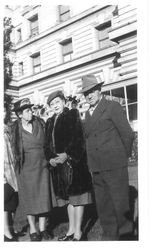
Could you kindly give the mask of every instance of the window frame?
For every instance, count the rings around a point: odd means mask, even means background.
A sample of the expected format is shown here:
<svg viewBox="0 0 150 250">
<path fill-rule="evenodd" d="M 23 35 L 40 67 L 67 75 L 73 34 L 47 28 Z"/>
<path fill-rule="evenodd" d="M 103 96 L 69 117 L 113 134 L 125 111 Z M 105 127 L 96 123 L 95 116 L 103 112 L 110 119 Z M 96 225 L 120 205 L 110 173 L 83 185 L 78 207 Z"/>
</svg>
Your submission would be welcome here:
<svg viewBox="0 0 150 250">
<path fill-rule="evenodd" d="M 39 21 L 38 17 L 38 14 L 36 14 L 29 19 L 30 25 L 30 37 L 33 37 L 38 35 L 39 33 L 39 24 L 38 19 Z M 32 25 L 34 24 L 37 23 L 37 24 L 33 29 Z"/>
<path fill-rule="evenodd" d="M 69 5 L 60 5 L 58 6 L 59 16 L 59 22 L 64 22 L 70 19 L 71 15 L 70 17 L 70 9 Z M 66 7 L 68 7 L 68 9 L 62 12 L 61 8 L 65 6 Z M 67 17 L 65 18 L 63 17 L 67 14 Z M 64 21 L 63 19 L 64 18 Z"/>
<path fill-rule="evenodd" d="M 63 62 L 68 62 L 72 60 L 73 58 L 72 59 L 73 49 L 72 38 L 67 38 L 69 39 L 64 40 L 61 42 L 60 42 L 62 54 Z M 70 51 L 64 53 L 64 51 L 63 51 L 65 47 L 65 46 L 69 45 L 70 43 L 71 47 Z M 69 60 L 67 59 L 66 61 L 66 57 L 68 57 L 69 55 Z"/>
<path fill-rule="evenodd" d="M 107 20 L 109 21 L 103 23 L 96 26 L 95 29 L 97 33 L 98 47 L 100 50 L 105 49 L 109 47 L 114 45 L 114 43 L 109 39 L 109 35 L 108 31 L 111 30 L 112 26 L 111 20 Z M 104 29 L 105 30 L 107 29 L 107 37 L 105 37 L 101 39 L 100 31 L 101 33 Z M 107 45 L 102 45 L 100 44 L 106 41 L 108 41 L 108 45 L 106 44 Z"/>
<path fill-rule="evenodd" d="M 40 52 L 38 52 L 36 53 L 31 56 L 32 60 L 32 64 L 33 74 L 37 74 L 41 72 L 41 56 Z M 37 64 L 35 64 L 35 58 L 36 60 L 39 56 L 39 63 Z M 38 68 L 38 66 L 40 70 L 39 70 L 37 73 L 35 69 Z"/>
<path fill-rule="evenodd" d="M 114 100 L 113 99 L 112 91 L 116 89 L 123 88 L 124 90 L 125 105 L 124 103 L 123 105 L 119 102 L 124 109 L 125 106 L 125 110 L 127 118 L 130 123 L 135 122 L 137 122 L 138 118 L 137 116 L 135 120 L 131 120 L 130 118 L 129 111 L 129 106 L 134 105 L 136 104 L 138 109 L 138 99 L 135 101 L 130 103 L 128 102 L 127 91 L 127 87 L 129 86 L 136 85 L 136 89 L 137 87 L 137 83 L 133 83 L 126 85 L 122 85 L 113 87 L 113 86 L 109 89 L 104 90 L 103 92 L 102 90 L 102 93 L 105 97 L 105 94 L 103 93 L 108 92 L 110 93 L 109 97 L 110 95 L 110 100 Z M 107 97 L 106 98 L 107 100 Z"/>
<path fill-rule="evenodd" d="M 17 43 L 20 43 L 22 40 L 22 32 L 21 28 L 18 28 L 17 31 Z"/>
<path fill-rule="evenodd" d="M 23 76 L 24 74 L 24 66 L 23 62 L 19 62 L 19 77 Z"/>
</svg>

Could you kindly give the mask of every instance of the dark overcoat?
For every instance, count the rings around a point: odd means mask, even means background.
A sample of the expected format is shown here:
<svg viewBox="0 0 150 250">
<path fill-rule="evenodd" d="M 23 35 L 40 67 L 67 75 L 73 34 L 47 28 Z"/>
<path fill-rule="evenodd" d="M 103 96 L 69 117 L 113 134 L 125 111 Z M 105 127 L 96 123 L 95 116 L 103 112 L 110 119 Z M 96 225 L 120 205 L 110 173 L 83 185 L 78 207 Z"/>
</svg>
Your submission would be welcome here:
<svg viewBox="0 0 150 250">
<path fill-rule="evenodd" d="M 79 115 L 78 110 L 74 109 L 70 110 L 66 107 L 63 112 L 58 116 L 54 131 L 55 145 L 55 150 L 54 152 L 52 138 L 52 133 L 54 126 L 55 115 L 47 120 L 45 130 L 45 136 L 46 134 L 45 143 L 45 151 L 46 157 L 48 161 L 52 158 L 56 157 L 57 153 L 62 153 L 66 152 L 68 156 L 70 156 L 72 160 L 73 172 L 73 179 L 72 184 L 69 188 L 68 195 L 76 195 L 81 194 L 90 190 L 91 186 L 91 179 L 90 174 L 88 170 L 86 158 L 85 142 L 84 137 L 82 125 Z M 61 197 L 62 193 L 58 186 L 59 184 L 52 174 L 53 178 L 54 188 L 56 195 Z M 54 169 L 56 168 L 52 168 L 52 171 L 58 171 Z"/>
<path fill-rule="evenodd" d="M 85 122 L 84 121 L 85 130 L 86 144 L 87 148 L 88 164 L 91 171 L 108 170 L 112 170 L 117 168 L 121 168 L 127 165 L 128 157 L 130 156 L 132 147 L 133 139 L 133 132 L 129 124 L 121 106 L 118 102 L 112 101 L 107 100 L 103 97 L 94 111 L 92 116 L 90 116 L 89 112 L 86 113 Z"/>
</svg>

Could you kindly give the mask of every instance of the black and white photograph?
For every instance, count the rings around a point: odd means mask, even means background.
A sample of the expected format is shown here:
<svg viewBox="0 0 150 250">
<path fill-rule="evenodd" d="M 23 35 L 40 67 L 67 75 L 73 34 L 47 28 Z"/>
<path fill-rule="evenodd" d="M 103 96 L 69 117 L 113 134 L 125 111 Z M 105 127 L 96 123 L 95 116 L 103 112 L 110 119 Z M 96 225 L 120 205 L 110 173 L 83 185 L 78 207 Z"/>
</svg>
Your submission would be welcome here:
<svg viewBox="0 0 150 250">
<path fill-rule="evenodd" d="M 138 18 L 139 6 L 131 2 L 90 1 L 86 4 L 63 2 L 41 2 L 35 1 L 15 2 L 7 1 L 3 6 L 2 24 L 3 44 L 2 55 L 3 59 L 2 136 L 4 156 L 2 164 L 3 168 L 2 180 L 3 186 L 2 215 L 3 213 L 2 237 L 3 247 L 28 242 L 38 242 L 40 249 L 43 243 L 51 249 L 51 242 L 56 243 L 58 249 L 66 246 L 59 241 L 69 241 L 70 246 L 76 249 L 84 244 L 92 248 L 91 242 L 99 247 L 109 243 L 139 244 L 142 234 L 149 235 L 142 232 L 143 221 L 140 228 L 140 217 L 145 216 L 150 206 L 146 203 L 143 210 L 144 201 L 149 199 L 145 186 L 148 182 L 147 166 L 148 156 L 148 148 L 144 143 L 149 122 L 142 119 L 144 132 L 141 136 L 141 127 L 140 114 L 147 110 L 140 106 L 140 101 L 146 103 L 149 87 L 146 93 L 144 81 L 148 81 L 147 72 L 143 77 L 143 87 L 141 91 L 141 71 L 146 72 L 141 60 L 147 60 L 140 57 L 138 44 L 143 42 L 143 46 L 148 43 L 143 39 Z M 140 138 L 144 138 L 142 143 L 146 146 L 145 153 L 140 156 L 140 151 L 144 151 L 140 145 Z M 142 179 L 141 171 L 146 174 Z M 72 243 L 78 240 L 82 243 Z M 141 183 L 140 178 L 145 181 Z M 143 203 L 140 198 L 144 198 Z"/>
</svg>

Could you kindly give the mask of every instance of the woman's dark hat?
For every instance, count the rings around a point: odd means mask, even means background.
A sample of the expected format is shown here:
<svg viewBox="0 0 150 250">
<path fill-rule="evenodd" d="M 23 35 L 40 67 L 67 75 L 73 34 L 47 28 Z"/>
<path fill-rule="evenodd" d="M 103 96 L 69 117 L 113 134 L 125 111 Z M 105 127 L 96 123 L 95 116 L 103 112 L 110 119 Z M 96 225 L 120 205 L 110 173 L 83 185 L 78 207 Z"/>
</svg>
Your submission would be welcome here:
<svg viewBox="0 0 150 250">
<path fill-rule="evenodd" d="M 83 93 L 97 86 L 103 86 L 101 85 L 105 82 L 103 80 L 102 82 L 101 78 L 99 83 L 96 78 L 93 74 L 88 74 L 90 75 L 83 76 L 82 79 L 82 88 L 81 93 Z"/>
<path fill-rule="evenodd" d="M 30 99 L 29 98 L 25 98 L 23 99 L 22 99 L 14 103 L 14 107 L 12 111 L 17 112 L 21 111 L 28 108 L 30 108 L 35 104 L 31 104 Z"/>
<path fill-rule="evenodd" d="M 57 97 L 61 97 L 60 98 L 65 100 L 65 98 L 63 92 L 59 90 L 55 91 L 49 94 L 51 95 L 48 96 L 47 103 L 49 105 L 51 101 Z"/>
</svg>

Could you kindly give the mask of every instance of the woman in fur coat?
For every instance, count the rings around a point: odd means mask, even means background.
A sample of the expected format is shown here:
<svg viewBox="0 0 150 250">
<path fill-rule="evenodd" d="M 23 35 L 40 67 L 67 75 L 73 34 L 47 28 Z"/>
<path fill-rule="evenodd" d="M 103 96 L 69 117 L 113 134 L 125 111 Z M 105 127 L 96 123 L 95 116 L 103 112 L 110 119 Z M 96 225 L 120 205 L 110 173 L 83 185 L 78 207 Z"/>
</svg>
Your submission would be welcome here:
<svg viewBox="0 0 150 250">
<path fill-rule="evenodd" d="M 58 238 L 59 241 L 67 241 L 71 240 L 78 241 L 83 239 L 81 230 L 81 226 L 84 209 L 84 205 L 91 203 L 91 196 L 90 192 L 91 186 L 91 179 L 88 170 L 86 162 L 86 156 L 85 147 L 82 126 L 77 108 L 70 110 L 65 107 L 65 99 L 63 93 L 60 91 L 55 91 L 49 95 L 47 103 L 53 111 L 54 115 L 47 120 L 45 133 L 46 137 L 45 151 L 47 160 L 48 160 L 51 166 L 52 180 L 54 190 L 54 194 L 53 203 L 55 198 L 58 206 L 62 206 L 67 204 L 67 208 L 69 220 L 69 227 L 67 233 L 61 237 Z M 59 173 L 61 166 L 68 158 L 71 159 L 73 170 L 73 176 L 72 183 L 66 191 L 65 184 L 61 180 L 61 176 L 59 176 Z"/>
</svg>

